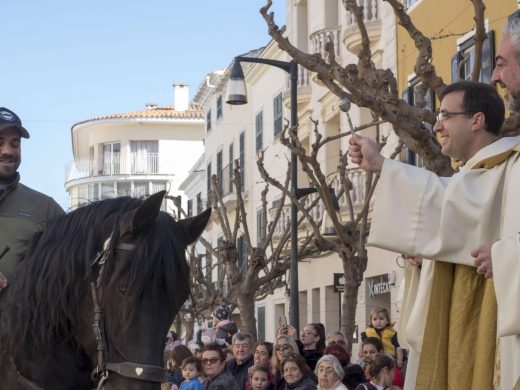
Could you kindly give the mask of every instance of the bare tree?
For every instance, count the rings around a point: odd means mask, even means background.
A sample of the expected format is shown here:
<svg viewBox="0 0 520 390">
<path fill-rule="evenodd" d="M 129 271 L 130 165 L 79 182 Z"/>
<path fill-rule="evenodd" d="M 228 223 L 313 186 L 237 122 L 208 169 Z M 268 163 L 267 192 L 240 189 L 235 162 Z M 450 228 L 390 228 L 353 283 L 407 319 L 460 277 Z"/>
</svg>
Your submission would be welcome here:
<svg viewBox="0 0 520 390">
<path fill-rule="evenodd" d="M 314 120 L 314 141 L 308 152 L 298 137 L 296 128 L 286 128 L 282 133 L 280 139 L 282 143 L 296 153 L 304 171 L 309 178 L 312 186 L 316 189 L 322 217 L 317 221 L 303 206 L 301 202 L 285 187 L 268 173 L 264 167 L 262 157 L 257 163 L 261 175 L 265 181 L 282 191 L 291 201 L 298 205 L 298 210 L 307 220 L 311 229 L 314 242 L 315 250 L 321 253 L 333 252 L 337 254 L 342 261 L 345 278 L 342 313 L 342 331 L 346 334 L 351 347 L 355 324 L 354 322 L 357 304 L 357 294 L 365 272 L 368 258 L 365 244 L 369 229 L 368 213 L 370 202 L 378 177 L 370 174 L 356 176 L 361 179 L 354 185 L 352 176 L 347 169 L 347 153 L 341 155 L 337 175 L 327 178 L 318 160 L 318 153 L 330 142 L 381 122 L 375 121 L 357 128 L 353 128 L 347 133 L 325 138 L 318 132 L 318 122 Z M 333 240 L 326 236 L 326 231 L 321 227 L 325 223 L 324 212 L 328 215 L 335 233 Z M 403 143 L 399 143 L 391 158 L 395 158 L 401 149 Z M 383 148 L 386 143 L 386 138 L 382 138 L 379 143 L 379 149 Z M 346 206 L 346 212 L 341 213 L 339 209 L 340 202 Z M 289 137 L 285 136 L 288 129 Z M 341 214 L 345 214 L 344 221 Z"/>
<path fill-rule="evenodd" d="M 213 174 L 212 181 L 213 204 L 222 233 L 222 237 L 216 249 L 207 242 L 202 241 L 207 252 L 218 266 L 223 267 L 221 275 L 223 281 L 227 281 L 230 294 L 240 311 L 243 330 L 253 335 L 255 339 L 257 334 L 254 307 L 255 300 L 260 300 L 273 293 L 275 289 L 286 284 L 283 279 L 290 266 L 290 254 L 289 247 L 290 229 L 289 224 L 281 221 L 283 211 L 287 209 L 286 198 L 288 192 L 290 168 L 288 164 L 285 182 L 279 186 L 280 196 L 271 208 L 267 197 L 270 187 L 267 183 L 261 194 L 261 206 L 262 220 L 268 222 L 261 226 L 261 233 L 255 243 L 251 235 L 251 231 L 247 221 L 247 213 L 241 190 L 241 179 L 239 163 L 235 160 L 235 166 L 233 170 L 233 184 L 236 191 L 236 200 L 234 204 L 234 210 L 229 210 L 223 201 L 217 176 Z M 314 233 L 301 238 L 298 253 L 298 259 L 319 252 L 313 244 L 314 240 Z M 308 213 L 317 204 L 317 200 L 313 202 L 298 202 L 303 213 Z M 245 249 L 241 263 L 237 251 L 237 243 L 239 239 L 243 240 Z M 305 219 L 302 215 L 297 222 L 298 227 Z M 262 153 L 259 162 L 264 158 Z"/>
<path fill-rule="evenodd" d="M 361 38 L 361 49 L 357 55 L 358 63 L 342 66 L 336 60 L 332 39 L 325 46 L 325 54 L 304 52 L 291 43 L 274 21 L 274 14 L 268 12 L 273 1 L 267 0 L 266 4 L 260 11 L 268 26 L 269 33 L 278 46 L 300 65 L 316 74 L 318 80 L 339 98 L 371 110 L 375 122 L 366 126 L 384 122 L 391 124 L 400 142 L 391 157 L 396 157 L 404 144 L 422 158 L 426 168 L 444 176 L 452 175 L 453 170 L 449 159 L 440 153 L 440 146 L 431 130 L 431 126 L 435 123 L 435 114 L 422 104 L 427 90 L 431 90 L 438 94 L 446 84 L 436 73 L 433 62 L 431 41 L 414 24 L 399 0 L 384 0 L 392 7 L 399 25 L 406 30 L 417 48 L 417 57 L 414 69 L 422 84 L 422 96 L 415 96 L 419 100 L 414 107 L 399 97 L 396 78 L 390 69 L 378 69 L 372 59 L 370 40 L 364 21 L 363 9 L 356 0 L 343 0 L 343 7 L 354 16 Z M 283 138 L 284 144 L 297 154 L 302 166 L 310 181 L 314 185 L 336 231 L 336 239 L 331 241 L 321 236 L 317 226 L 311 223 L 317 247 L 322 250 L 336 252 L 342 260 L 345 277 L 345 283 L 342 322 L 342 329 L 350 339 L 354 331 L 358 289 L 367 266 L 366 239 L 369 229 L 369 203 L 379 176 L 365 175 L 364 185 L 366 193 L 363 203 L 358 208 L 353 207 L 352 194 L 355 189 L 349 175 L 348 159 L 344 153 L 341 157 L 338 171 L 341 187 L 337 197 L 346 197 L 342 203 L 348 208 L 337 214 L 334 209 L 333 198 L 329 189 L 331 185 L 323 173 L 317 158 L 318 151 L 331 141 L 331 137 L 323 139 L 320 133 L 318 123 L 314 122 L 314 142 L 308 152 L 303 147 L 295 128 L 289 129 L 287 138 Z M 485 7 L 482 0 L 471 0 L 475 14 L 475 60 L 471 78 L 477 81 L 480 73 L 483 43 L 485 39 L 484 15 Z M 509 117 L 501 131 L 503 135 L 509 135 L 519 128 L 520 121 L 517 115 Z M 350 129 L 333 138 L 346 137 L 356 131 L 349 118 Z M 264 170 L 265 180 L 279 187 Z M 385 145 L 387 139 L 378 139 L 380 148 Z M 346 220 L 341 220 L 340 214 L 348 214 Z"/>
</svg>

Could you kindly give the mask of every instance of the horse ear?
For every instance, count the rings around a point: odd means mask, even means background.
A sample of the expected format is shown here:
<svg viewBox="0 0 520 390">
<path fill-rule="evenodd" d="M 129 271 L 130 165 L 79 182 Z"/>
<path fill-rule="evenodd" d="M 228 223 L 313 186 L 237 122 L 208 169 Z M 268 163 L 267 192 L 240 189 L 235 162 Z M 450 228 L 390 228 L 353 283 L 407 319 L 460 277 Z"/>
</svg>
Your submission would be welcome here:
<svg viewBox="0 0 520 390">
<path fill-rule="evenodd" d="M 201 234 L 205 228 L 209 220 L 211 213 L 211 208 L 209 208 L 200 214 L 196 216 L 180 220 L 178 222 L 181 226 L 181 227 L 185 232 L 189 242 L 186 242 L 186 245 L 192 244 Z"/>
<path fill-rule="evenodd" d="M 159 214 L 163 199 L 166 193 L 167 192 L 163 190 L 151 195 L 142 201 L 142 203 L 135 209 L 129 212 L 128 216 L 129 222 L 127 229 L 132 232 L 140 230 L 150 225 L 155 219 Z"/>
</svg>

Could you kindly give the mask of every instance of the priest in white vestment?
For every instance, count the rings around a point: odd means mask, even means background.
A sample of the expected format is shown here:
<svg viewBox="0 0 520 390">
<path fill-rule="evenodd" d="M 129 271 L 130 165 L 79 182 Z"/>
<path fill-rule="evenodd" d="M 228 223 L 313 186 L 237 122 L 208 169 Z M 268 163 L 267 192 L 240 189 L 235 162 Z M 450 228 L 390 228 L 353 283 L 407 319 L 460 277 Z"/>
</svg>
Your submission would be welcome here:
<svg viewBox="0 0 520 390">
<path fill-rule="evenodd" d="M 504 105 L 493 87 L 478 83 L 459 82 L 447 87 L 442 94 L 440 112 L 434 130 L 440 139 L 442 153 L 464 163 L 459 172 L 450 178 L 441 178 L 428 171 L 387 159 L 379 155 L 375 143 L 367 138 L 354 135 L 350 142 L 350 157 L 364 169 L 382 174 L 375 195 L 375 205 L 368 244 L 408 255 L 415 255 L 444 262 L 425 262 L 417 288 L 415 300 L 408 312 L 406 335 L 411 351 L 411 360 L 404 389 L 433 389 L 433 382 L 420 377 L 429 370 L 421 370 L 417 361 L 424 346 L 431 343 L 425 330 L 432 321 L 425 321 L 433 295 L 438 302 L 456 301 L 465 287 L 465 280 L 475 284 L 475 302 L 471 302 L 473 296 L 466 297 L 469 306 L 476 303 L 476 311 L 482 310 L 481 321 L 496 320 L 496 306 L 498 301 L 498 320 L 496 333 L 501 340 L 499 348 L 499 369 L 494 367 L 494 339 L 481 348 L 492 356 L 475 356 L 475 363 L 459 368 L 450 362 L 449 373 L 443 385 L 448 389 L 491 389 L 494 381 L 503 390 L 512 389 L 520 376 L 520 307 L 516 301 L 520 294 L 520 237 L 513 237 L 520 231 L 520 207 L 513 208 L 515 187 L 520 184 L 520 167 L 517 163 L 519 138 L 514 137 L 498 139 L 497 135 L 503 121 Z M 452 297 L 441 297 L 445 281 L 432 271 L 434 266 L 444 267 L 448 263 L 454 263 Z M 492 248 L 493 270 L 480 264 L 478 268 L 471 268 L 490 245 L 501 238 Z M 479 335 L 476 343 L 486 344 L 486 326 L 484 321 L 473 334 Z M 469 380 L 460 383 L 456 380 L 472 369 Z M 495 276 L 494 285 L 483 277 L 491 277 L 493 271 Z M 421 356 L 422 360 L 435 359 L 435 356 Z M 468 280 L 468 271 L 474 274 Z M 515 210 L 519 214 L 509 217 Z M 449 315 L 442 320 L 450 321 Z"/>
</svg>

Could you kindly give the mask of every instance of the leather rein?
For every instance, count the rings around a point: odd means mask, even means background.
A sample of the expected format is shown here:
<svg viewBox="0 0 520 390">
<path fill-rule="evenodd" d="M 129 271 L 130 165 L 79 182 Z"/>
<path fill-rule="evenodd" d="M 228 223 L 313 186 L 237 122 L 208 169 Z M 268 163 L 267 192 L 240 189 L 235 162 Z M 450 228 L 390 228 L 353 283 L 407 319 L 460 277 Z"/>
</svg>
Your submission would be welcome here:
<svg viewBox="0 0 520 390">
<path fill-rule="evenodd" d="M 130 362 L 121 362 L 115 363 L 107 361 L 106 356 L 108 352 L 107 347 L 106 336 L 104 330 L 104 313 L 99 298 L 102 294 L 102 280 L 104 268 L 110 252 L 111 236 L 105 242 L 103 246 L 103 250 L 99 252 L 91 263 L 91 267 L 99 266 L 99 272 L 96 282 L 91 281 L 91 292 L 94 308 L 94 320 L 92 325 L 97 344 L 97 365 L 91 374 L 91 378 L 98 383 L 97 390 L 102 390 L 104 384 L 108 379 L 110 371 L 111 372 L 130 379 L 162 383 L 165 381 L 166 371 L 163 367 Z M 11 357 L 11 362 L 20 382 L 29 388 L 36 390 L 45 390 L 34 382 L 22 375 Z M 115 250 L 131 252 L 135 248 L 135 244 L 123 243 L 119 243 L 113 246 Z"/>
<path fill-rule="evenodd" d="M 92 325 L 97 344 L 97 365 L 91 375 L 93 380 L 98 381 L 98 385 L 97 390 L 102 389 L 103 385 L 108 379 L 109 373 L 113 372 L 130 379 L 148 381 L 161 383 L 165 381 L 166 371 L 163 367 L 130 362 L 122 362 L 116 363 L 108 362 L 106 358 L 107 352 L 107 342 L 104 330 L 104 313 L 99 298 L 102 294 L 102 281 L 104 268 L 110 252 L 111 236 L 105 242 L 102 249 L 91 263 L 91 267 L 99 266 L 99 271 L 96 283 L 91 282 L 91 292 L 94 309 L 94 320 Z M 114 246 L 115 250 L 131 252 L 135 248 L 135 244 L 123 243 L 119 243 Z"/>
</svg>

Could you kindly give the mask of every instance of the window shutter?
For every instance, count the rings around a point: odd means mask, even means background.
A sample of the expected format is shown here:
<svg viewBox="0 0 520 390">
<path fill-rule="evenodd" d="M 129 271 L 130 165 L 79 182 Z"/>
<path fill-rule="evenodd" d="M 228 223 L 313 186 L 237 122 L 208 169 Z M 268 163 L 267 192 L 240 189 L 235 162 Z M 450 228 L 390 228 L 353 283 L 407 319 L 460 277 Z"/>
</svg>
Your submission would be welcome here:
<svg viewBox="0 0 520 390">
<path fill-rule="evenodd" d="M 480 80 L 481 82 L 490 84 L 493 71 L 494 67 L 494 31 L 489 31 L 486 35 L 486 39 L 483 44 L 482 51 L 482 63 L 480 75 Z"/>
</svg>

